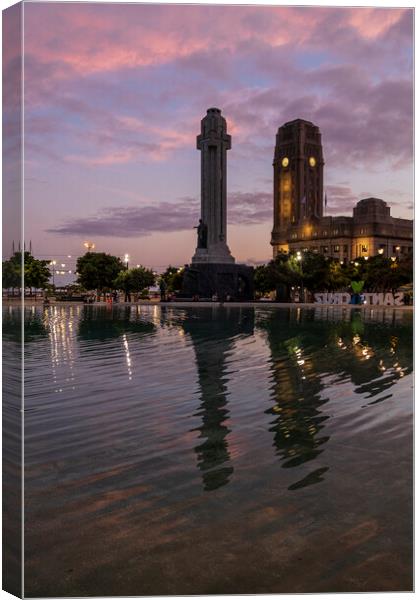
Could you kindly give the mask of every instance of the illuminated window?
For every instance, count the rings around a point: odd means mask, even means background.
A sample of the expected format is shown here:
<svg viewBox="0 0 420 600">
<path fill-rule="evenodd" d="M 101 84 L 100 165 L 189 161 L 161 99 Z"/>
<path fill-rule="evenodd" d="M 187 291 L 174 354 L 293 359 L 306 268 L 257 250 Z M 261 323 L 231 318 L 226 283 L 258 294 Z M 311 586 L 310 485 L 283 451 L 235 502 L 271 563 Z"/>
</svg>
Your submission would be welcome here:
<svg viewBox="0 0 420 600">
<path fill-rule="evenodd" d="M 328 254 L 329 250 L 328 246 L 324 246 L 323 245 L 322 250 L 324 254 Z"/>
<path fill-rule="evenodd" d="M 340 251 L 340 246 L 338 245 L 334 245 L 334 252 L 337 253 Z"/>
<path fill-rule="evenodd" d="M 367 253 L 368 251 L 368 247 L 367 245 L 363 245 L 362 243 L 361 248 L 361 252 L 363 253 Z"/>
</svg>

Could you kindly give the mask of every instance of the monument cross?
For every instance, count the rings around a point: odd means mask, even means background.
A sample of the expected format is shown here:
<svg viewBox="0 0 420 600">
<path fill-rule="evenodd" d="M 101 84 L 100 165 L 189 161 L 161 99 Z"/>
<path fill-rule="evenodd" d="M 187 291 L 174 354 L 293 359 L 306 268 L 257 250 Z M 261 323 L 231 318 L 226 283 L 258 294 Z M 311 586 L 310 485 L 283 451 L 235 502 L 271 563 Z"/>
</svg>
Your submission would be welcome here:
<svg viewBox="0 0 420 600">
<path fill-rule="evenodd" d="M 198 237 L 197 247 L 191 263 L 234 263 L 234 259 L 231 254 L 227 244 L 227 150 L 231 148 L 231 136 L 227 134 L 226 120 L 221 114 L 221 110 L 217 108 L 209 108 L 206 115 L 201 122 L 201 134 L 197 136 L 197 147 L 201 152 L 201 218 L 197 233 Z M 203 242 L 203 236 L 199 236 L 205 227 L 205 248 Z"/>
</svg>

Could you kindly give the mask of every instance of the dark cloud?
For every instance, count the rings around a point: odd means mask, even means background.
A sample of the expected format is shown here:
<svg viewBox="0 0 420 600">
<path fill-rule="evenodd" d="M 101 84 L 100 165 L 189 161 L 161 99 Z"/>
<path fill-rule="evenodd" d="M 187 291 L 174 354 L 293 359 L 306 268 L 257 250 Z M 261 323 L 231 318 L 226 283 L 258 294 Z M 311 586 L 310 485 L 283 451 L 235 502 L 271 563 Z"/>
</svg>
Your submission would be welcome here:
<svg viewBox="0 0 420 600">
<path fill-rule="evenodd" d="M 119 207 L 109 207 L 90 217 L 70 219 L 60 226 L 46 230 L 50 233 L 73 236 L 141 237 L 156 232 L 172 232 L 192 229 L 198 220 L 199 214 L 199 203 L 198 199 L 190 197 L 179 198 L 176 202 L 161 202 L 155 205 Z M 272 193 L 259 191 L 254 193 L 235 192 L 229 195 L 228 203 L 229 207 L 228 218 L 230 224 L 245 225 L 258 224 L 272 219 Z"/>
</svg>

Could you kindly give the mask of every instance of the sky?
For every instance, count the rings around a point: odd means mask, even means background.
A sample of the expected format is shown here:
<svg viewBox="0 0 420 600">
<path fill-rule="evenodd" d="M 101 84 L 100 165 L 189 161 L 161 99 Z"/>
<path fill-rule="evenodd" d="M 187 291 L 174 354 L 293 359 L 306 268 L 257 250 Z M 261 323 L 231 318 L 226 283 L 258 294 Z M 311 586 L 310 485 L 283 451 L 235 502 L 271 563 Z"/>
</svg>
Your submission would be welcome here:
<svg viewBox="0 0 420 600">
<path fill-rule="evenodd" d="M 218 106 L 226 118 L 233 148 L 228 152 L 228 244 L 238 263 L 265 261 L 271 257 L 273 155 L 276 130 L 285 122 L 299 117 L 313 122 L 321 129 L 325 162 L 324 181 L 328 197 L 327 214 L 350 214 L 355 202 L 371 195 L 388 201 L 393 215 L 412 219 L 413 197 L 413 72 L 413 12 L 409 9 L 245 6 L 30 3 L 24 5 L 24 43 L 25 219 L 26 239 L 31 239 L 34 254 L 51 258 L 82 254 L 84 240 L 94 241 L 97 250 L 119 255 L 128 253 L 132 264 L 140 263 L 158 269 L 169 264 L 180 265 L 191 261 L 196 241 L 194 227 L 199 219 L 200 154 L 195 145 L 207 107 Z"/>
</svg>

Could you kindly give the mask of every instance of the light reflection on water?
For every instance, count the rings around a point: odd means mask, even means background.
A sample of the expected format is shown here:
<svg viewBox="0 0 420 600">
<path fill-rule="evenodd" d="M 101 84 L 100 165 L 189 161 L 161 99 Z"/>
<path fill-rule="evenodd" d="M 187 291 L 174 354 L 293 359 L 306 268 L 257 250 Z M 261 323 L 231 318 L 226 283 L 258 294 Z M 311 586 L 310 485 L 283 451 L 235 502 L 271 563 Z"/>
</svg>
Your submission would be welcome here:
<svg viewBox="0 0 420 600">
<path fill-rule="evenodd" d="M 28 595 L 93 593 L 106 594 L 321 591 L 323 578 L 309 576 L 306 582 L 289 567 L 287 583 L 270 572 L 268 558 L 252 580 L 252 559 L 230 558 L 225 579 L 222 570 L 210 582 L 200 574 L 186 579 L 179 555 L 162 542 L 175 539 L 195 557 L 194 544 L 185 531 L 207 534 L 208 551 L 221 557 L 233 552 L 211 537 L 218 525 L 238 545 L 251 538 L 257 558 L 271 543 L 274 556 L 285 540 L 272 540 L 273 531 L 284 530 L 299 550 L 301 543 L 313 544 L 310 531 L 320 540 L 327 527 L 332 540 L 364 523 L 376 522 L 399 518 L 389 553 L 401 558 L 405 571 L 394 561 L 393 589 L 408 589 L 411 573 L 411 417 L 412 329 L 411 314 L 399 310 L 362 311 L 330 307 L 312 309 L 133 307 L 50 307 L 27 312 L 26 349 L 25 451 L 27 510 Z M 104 535 L 117 538 L 124 531 L 128 556 L 143 553 L 178 567 L 164 583 L 145 568 L 124 587 L 118 574 L 110 575 L 120 555 L 109 550 L 100 559 Z M 36 539 L 42 524 L 50 546 L 59 544 L 68 562 L 74 561 L 78 571 L 55 588 L 48 550 Z M 95 542 L 87 543 L 85 559 L 72 556 L 79 541 L 52 526 L 55 522 L 73 527 L 76 519 L 79 527 L 93 528 Z M 380 576 L 373 582 L 356 584 L 350 567 L 335 574 L 335 589 L 349 591 L 381 589 Z M 368 544 L 351 550 L 365 560 L 383 548 L 385 532 L 380 527 Z M 88 557 L 97 544 L 98 560 L 90 570 Z M 6 330 L 13 339 L 13 314 L 7 313 Z M 390 569 L 383 555 L 376 569 Z M 102 573 L 98 581 L 92 578 L 92 571 Z"/>
</svg>

